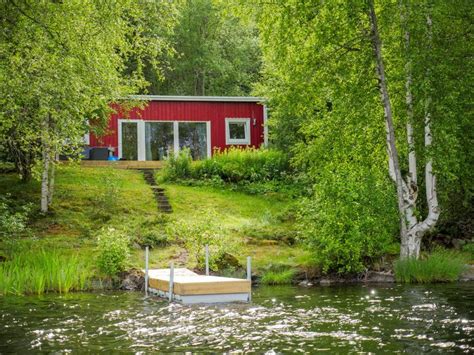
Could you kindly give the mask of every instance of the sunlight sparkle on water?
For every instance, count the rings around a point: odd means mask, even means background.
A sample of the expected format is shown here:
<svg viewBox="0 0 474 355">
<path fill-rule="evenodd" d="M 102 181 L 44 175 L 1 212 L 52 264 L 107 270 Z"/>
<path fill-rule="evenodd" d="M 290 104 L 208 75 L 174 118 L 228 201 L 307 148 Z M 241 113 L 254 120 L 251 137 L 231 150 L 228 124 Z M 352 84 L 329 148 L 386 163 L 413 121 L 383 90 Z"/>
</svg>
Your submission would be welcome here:
<svg viewBox="0 0 474 355">
<path fill-rule="evenodd" d="M 304 289 L 291 286 L 254 288 L 253 303 L 185 306 L 154 298 L 143 299 L 142 294 L 117 292 L 97 294 L 93 293 L 75 293 L 65 296 L 52 295 L 23 297 L 0 298 L 0 353 L 15 353 L 73 351 L 113 352 L 118 349 L 134 353 L 183 353 L 187 352 L 200 353 L 212 352 L 225 353 L 294 353 L 298 350 L 310 354 L 324 349 L 332 353 L 428 352 L 441 353 L 448 351 L 474 353 L 474 285 L 466 284 L 449 285 L 395 286 L 348 286 Z M 33 318 L 29 309 L 36 309 Z"/>
</svg>

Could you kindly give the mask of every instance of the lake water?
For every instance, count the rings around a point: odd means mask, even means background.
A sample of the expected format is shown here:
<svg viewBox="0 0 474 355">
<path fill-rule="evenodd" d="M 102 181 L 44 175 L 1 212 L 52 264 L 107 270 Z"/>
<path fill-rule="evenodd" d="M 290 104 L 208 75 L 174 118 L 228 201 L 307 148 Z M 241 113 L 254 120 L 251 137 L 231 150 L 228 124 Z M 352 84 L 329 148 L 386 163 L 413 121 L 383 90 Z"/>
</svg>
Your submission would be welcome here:
<svg viewBox="0 0 474 355">
<path fill-rule="evenodd" d="M 306 353 L 326 351 L 332 353 L 365 352 L 393 352 L 474 353 L 474 283 L 454 283 L 448 284 L 421 286 L 388 285 L 382 286 L 350 286 L 318 287 L 307 289 L 295 287 L 261 287 L 254 290 L 252 304 L 201 305 L 191 306 L 171 304 L 156 298 L 144 299 L 143 294 L 131 292 L 90 293 L 0 298 L 0 353 L 33 351 L 44 352 L 67 351 L 110 352 L 205 352 Z"/>
</svg>

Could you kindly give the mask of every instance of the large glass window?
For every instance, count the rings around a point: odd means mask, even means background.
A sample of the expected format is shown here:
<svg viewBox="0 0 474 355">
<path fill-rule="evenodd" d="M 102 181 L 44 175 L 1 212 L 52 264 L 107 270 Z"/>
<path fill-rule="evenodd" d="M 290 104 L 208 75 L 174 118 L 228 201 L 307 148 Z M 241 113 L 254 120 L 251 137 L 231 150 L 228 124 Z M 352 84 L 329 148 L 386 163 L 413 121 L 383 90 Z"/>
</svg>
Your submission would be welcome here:
<svg viewBox="0 0 474 355">
<path fill-rule="evenodd" d="M 122 122 L 121 131 L 122 158 L 126 160 L 138 160 L 138 144 L 137 123 L 135 122 Z"/>
<path fill-rule="evenodd" d="M 179 122 L 179 148 L 187 147 L 190 149 L 193 160 L 203 159 L 207 157 L 207 128 L 206 123 L 202 122 Z"/>
<path fill-rule="evenodd" d="M 250 119 L 246 118 L 226 118 L 226 144 L 230 145 L 237 144 L 247 145 L 250 144 Z"/>
<path fill-rule="evenodd" d="M 173 152 L 174 139 L 173 128 L 173 122 L 145 122 L 145 148 L 146 160 L 164 160 L 164 158 Z"/>
</svg>

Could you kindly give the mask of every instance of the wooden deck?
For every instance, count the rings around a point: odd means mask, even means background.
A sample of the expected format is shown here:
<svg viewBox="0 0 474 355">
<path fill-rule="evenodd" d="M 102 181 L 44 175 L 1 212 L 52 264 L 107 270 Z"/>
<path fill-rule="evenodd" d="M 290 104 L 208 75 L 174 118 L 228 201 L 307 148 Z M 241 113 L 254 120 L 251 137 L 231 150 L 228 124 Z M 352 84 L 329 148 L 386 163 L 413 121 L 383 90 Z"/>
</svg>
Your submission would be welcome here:
<svg viewBox="0 0 474 355">
<path fill-rule="evenodd" d="M 163 161 L 127 161 L 123 160 L 117 161 L 95 160 L 82 160 L 80 164 L 83 167 L 111 167 L 121 169 L 159 169 L 163 167 Z"/>
<path fill-rule="evenodd" d="M 173 298 L 186 304 L 193 303 L 241 302 L 248 302 L 251 290 L 251 283 L 249 280 L 224 277 L 199 275 L 187 269 L 181 269 L 179 268 L 174 270 L 173 294 Z M 170 269 L 155 269 L 149 271 L 149 285 L 150 291 L 164 297 L 169 297 L 170 281 Z"/>
</svg>

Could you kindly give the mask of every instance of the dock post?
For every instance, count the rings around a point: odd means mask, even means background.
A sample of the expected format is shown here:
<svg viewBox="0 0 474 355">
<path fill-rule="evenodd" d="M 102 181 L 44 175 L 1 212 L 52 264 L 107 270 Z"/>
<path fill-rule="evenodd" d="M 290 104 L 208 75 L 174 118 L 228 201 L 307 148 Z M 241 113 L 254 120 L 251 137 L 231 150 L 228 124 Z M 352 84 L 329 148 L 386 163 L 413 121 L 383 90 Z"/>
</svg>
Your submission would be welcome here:
<svg viewBox="0 0 474 355">
<path fill-rule="evenodd" d="M 250 285 L 252 280 L 251 277 L 251 258 L 249 255 L 247 258 L 247 280 L 250 281 Z M 251 285 L 250 287 L 250 291 L 248 295 L 248 301 L 250 302 L 252 298 L 251 291 Z"/>
<path fill-rule="evenodd" d="M 205 246 L 205 266 L 206 276 L 209 276 L 209 248 L 207 244 Z"/>
<path fill-rule="evenodd" d="M 174 275 L 174 264 L 175 263 L 171 262 L 170 267 L 169 288 L 169 301 L 170 303 L 173 299 L 173 293 Z"/>
<path fill-rule="evenodd" d="M 149 246 L 146 246 L 145 249 L 145 295 L 148 296 L 148 291 L 149 273 Z"/>
</svg>

